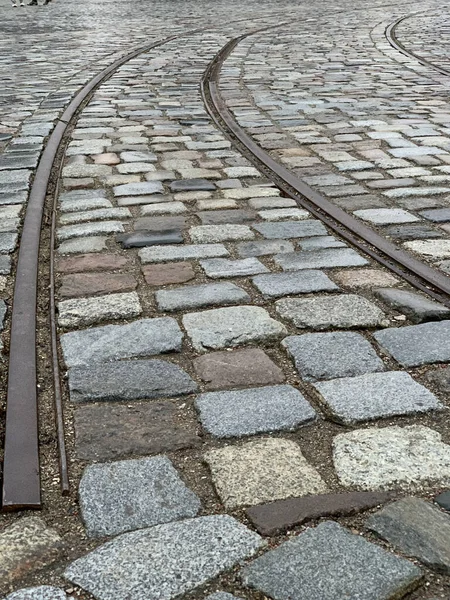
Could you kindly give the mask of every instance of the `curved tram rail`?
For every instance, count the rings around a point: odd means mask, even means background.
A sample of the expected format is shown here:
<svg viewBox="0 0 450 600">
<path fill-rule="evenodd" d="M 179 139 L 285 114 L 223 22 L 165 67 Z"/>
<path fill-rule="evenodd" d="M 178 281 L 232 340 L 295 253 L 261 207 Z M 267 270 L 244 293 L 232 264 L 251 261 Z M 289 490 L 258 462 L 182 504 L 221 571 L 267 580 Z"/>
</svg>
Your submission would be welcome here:
<svg viewBox="0 0 450 600">
<path fill-rule="evenodd" d="M 219 86 L 221 70 L 224 62 L 240 42 L 251 35 L 270 28 L 266 27 L 237 37 L 226 44 L 215 57 L 204 74 L 201 83 L 203 99 L 210 114 L 218 126 L 242 154 L 300 206 L 306 209 L 354 246 L 407 281 L 412 285 L 446 306 L 450 307 L 450 278 L 410 255 L 346 212 L 329 201 L 304 183 L 286 168 L 278 163 L 265 151 L 239 126 L 220 93 Z"/>
<path fill-rule="evenodd" d="M 39 163 L 28 201 L 19 251 L 12 315 L 8 381 L 2 500 L 2 511 L 41 507 L 39 463 L 36 369 L 36 326 L 37 280 L 41 226 L 44 206 L 51 174 L 56 167 L 56 157 L 67 130 L 75 121 L 79 110 L 95 90 L 123 64 L 141 54 L 179 38 L 213 28 L 203 27 L 140 47 L 117 60 L 91 80 L 74 98 L 61 116 L 48 141 Z M 350 243 L 416 287 L 445 305 L 450 307 L 450 279 L 402 250 L 318 194 L 272 158 L 238 125 L 221 96 L 218 86 L 222 64 L 240 41 L 253 34 L 286 25 L 282 23 L 275 26 L 264 27 L 235 38 L 223 47 L 210 64 L 202 79 L 201 88 L 205 104 L 214 121 L 233 143 L 256 167 L 267 175 L 280 189 Z M 64 438 L 64 426 L 57 349 L 53 267 L 51 267 L 50 324 L 57 429 L 62 493 L 68 493 L 69 485 Z M 56 194 L 53 209 L 51 250 L 53 256 Z M 389 35 L 394 39 L 396 26 L 402 19 L 390 26 Z M 403 53 L 410 54 L 395 42 Z"/>
</svg>

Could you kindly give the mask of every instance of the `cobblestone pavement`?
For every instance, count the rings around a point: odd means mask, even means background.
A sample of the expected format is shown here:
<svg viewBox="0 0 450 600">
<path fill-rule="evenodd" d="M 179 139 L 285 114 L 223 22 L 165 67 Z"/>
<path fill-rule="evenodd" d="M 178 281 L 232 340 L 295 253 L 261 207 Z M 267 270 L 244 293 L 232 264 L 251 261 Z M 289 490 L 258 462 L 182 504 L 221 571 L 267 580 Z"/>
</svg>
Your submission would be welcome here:
<svg viewBox="0 0 450 600">
<path fill-rule="evenodd" d="M 315 190 L 441 270 L 449 272 L 450 240 L 449 78 L 400 54 L 388 44 L 383 31 L 400 17 L 427 8 L 418 4 L 339 5 L 187 4 L 151 3 L 66 4 L 56 0 L 47 7 L 6 9 L 4 47 L 17 51 L 2 55 L 2 72 L 15 70 L 0 96 L 0 138 L 5 148 L 0 160 L 0 200 L 3 219 L 3 321 L 12 298 L 14 253 L 30 180 L 51 127 L 78 87 L 127 50 L 169 36 L 190 33 L 131 59 L 96 90 L 67 139 L 59 184 L 56 267 L 61 368 L 66 374 L 65 407 L 73 492 L 66 498 L 59 498 L 51 424 L 42 417 L 44 511 L 0 516 L 0 593 L 8 600 L 168 600 L 176 597 L 217 600 L 249 599 L 450 599 L 450 433 L 447 420 L 450 385 L 450 310 L 418 293 L 346 243 L 281 192 L 243 157 L 208 116 L 198 86 L 208 63 L 231 38 L 288 20 L 293 24 L 254 34 L 240 42 L 224 65 L 220 89 L 237 120 L 258 143 Z M 412 15 L 400 23 L 396 35 L 406 48 L 441 67 L 448 66 L 445 45 L 447 11 L 430 1 L 426 17 Z M 42 371 L 49 370 L 44 344 L 39 349 Z M 43 406 L 52 386 L 41 376 Z"/>
</svg>

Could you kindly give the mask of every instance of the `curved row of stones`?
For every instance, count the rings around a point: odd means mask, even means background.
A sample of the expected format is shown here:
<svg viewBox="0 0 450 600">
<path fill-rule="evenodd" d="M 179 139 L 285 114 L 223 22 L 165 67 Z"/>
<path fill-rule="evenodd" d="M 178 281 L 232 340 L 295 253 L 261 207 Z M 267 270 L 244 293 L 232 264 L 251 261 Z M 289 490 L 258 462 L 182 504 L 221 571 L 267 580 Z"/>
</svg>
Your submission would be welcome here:
<svg viewBox="0 0 450 600">
<path fill-rule="evenodd" d="M 342 208 L 445 272 L 450 272 L 450 155 L 448 86 L 449 79 L 394 50 L 385 38 L 385 27 L 405 12 L 401 6 L 386 13 L 385 8 L 374 8 L 363 15 L 359 9 L 342 11 L 294 23 L 284 31 L 281 40 L 278 28 L 251 36 L 239 44 L 224 65 L 221 90 L 238 122 L 276 159 L 295 172 L 303 181 Z M 409 18 L 405 20 L 397 33 L 400 40 Z M 417 36 L 418 42 L 424 44 L 423 37 Z"/>
<path fill-rule="evenodd" d="M 65 578 L 99 599 L 171 598 L 200 588 L 209 599 L 224 600 L 231 594 L 210 594 L 209 585 L 247 596 L 253 588 L 275 599 L 357 597 L 371 599 L 402 597 L 438 572 L 449 573 L 450 518 L 427 499 L 400 497 L 415 492 L 427 497 L 450 484 L 450 449 L 442 422 L 449 388 L 448 310 L 413 292 L 333 236 L 318 222 L 283 196 L 236 152 L 207 118 L 198 91 L 198 76 L 228 36 L 193 36 L 182 49 L 177 41 L 129 63 L 99 89 L 79 120 L 68 147 L 60 202 L 58 264 L 60 275 L 58 318 L 71 402 L 74 407 L 77 458 L 88 462 L 79 486 L 80 507 L 87 534 L 91 539 L 116 536 L 66 567 Z M 56 559 L 63 540 L 38 518 L 26 518 L 0 533 L 0 545 L 12 544 L 18 530 L 27 532 L 29 543 L 23 561 L 47 564 Z M 365 538 L 329 519 L 303 532 L 302 523 L 387 505 L 364 520 L 363 529 L 387 540 L 397 553 L 388 552 L 371 536 Z M 10 594 L 8 600 L 67 598 L 62 589 L 45 586 Z M 198 483 L 199 469 L 190 478 L 182 460 L 207 464 L 216 500 L 212 501 Z M 221 574 L 231 571 L 239 584 L 233 587 Z M 436 499 L 443 508 L 449 508 L 448 492 Z M 8 581 L 12 565 L 2 565 L 1 576 Z M 293 528 L 295 535 L 288 540 L 278 535 Z M 316 434 L 327 431 L 325 444 Z"/>
</svg>

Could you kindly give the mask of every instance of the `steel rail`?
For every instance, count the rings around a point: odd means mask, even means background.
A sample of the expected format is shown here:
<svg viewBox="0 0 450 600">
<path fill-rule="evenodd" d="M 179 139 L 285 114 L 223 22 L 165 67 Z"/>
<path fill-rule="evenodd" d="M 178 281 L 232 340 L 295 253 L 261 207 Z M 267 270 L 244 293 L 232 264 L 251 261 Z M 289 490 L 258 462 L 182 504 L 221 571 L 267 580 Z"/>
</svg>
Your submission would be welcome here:
<svg viewBox="0 0 450 600">
<path fill-rule="evenodd" d="M 408 15 L 401 17 L 386 27 L 385 32 L 385 36 L 392 47 L 402 54 L 417 61 L 424 66 L 433 69 L 446 76 L 450 76 L 450 68 L 449 70 L 434 64 L 426 59 L 407 49 L 397 38 L 396 31 L 399 24 L 408 18 L 415 15 Z"/>
<path fill-rule="evenodd" d="M 416 287 L 444 305 L 450 307 L 450 278 L 407 253 L 352 216 L 332 203 L 299 179 L 290 171 L 278 163 L 249 136 L 238 124 L 220 93 L 219 86 L 221 70 L 225 60 L 242 40 L 261 31 L 258 29 L 230 40 L 216 55 L 207 68 L 201 80 L 201 91 L 206 108 L 218 126 L 243 155 L 247 157 L 257 168 L 268 176 L 279 188 L 296 201 L 298 205 L 306 209 L 354 246 Z"/>
<path fill-rule="evenodd" d="M 31 188 L 26 210 L 19 250 L 13 301 L 8 377 L 7 402 L 2 491 L 2 511 L 41 508 L 41 497 L 39 463 L 38 416 L 36 349 L 37 286 L 41 227 L 47 191 L 57 154 L 66 132 L 84 101 L 121 66 L 137 56 L 174 40 L 201 31 L 197 29 L 180 35 L 172 36 L 138 48 L 118 59 L 98 74 L 76 94 L 59 119 L 48 140 L 39 162 Z M 62 493 L 68 493 L 67 462 L 64 439 L 64 427 L 57 352 L 54 296 L 51 292 L 50 305 L 50 325 L 53 373 L 55 386 L 55 409 L 58 432 L 58 441 Z M 54 282 L 53 268 L 50 274 Z"/>
<path fill-rule="evenodd" d="M 13 302 L 8 377 L 7 402 L 2 489 L 2 511 L 26 509 L 38 509 L 42 507 L 41 496 L 39 462 L 38 416 L 36 343 L 37 285 L 40 241 L 43 214 L 49 183 L 64 136 L 83 104 L 98 87 L 112 76 L 118 68 L 139 55 L 178 39 L 217 28 L 213 25 L 187 31 L 181 34 L 169 36 L 158 41 L 138 47 L 112 63 L 82 87 L 66 108 L 52 131 L 38 164 L 28 199 L 18 256 Z M 68 493 L 69 485 L 65 444 L 63 409 L 57 350 L 57 339 L 54 288 L 50 293 L 50 327 L 56 418 L 61 486 L 63 494 Z M 51 252 L 53 257 L 56 223 L 55 214 L 56 198 L 53 198 Z M 55 286 L 53 264 L 50 269 L 51 285 Z M 275 14 L 265 14 L 253 20 L 267 19 Z M 231 24 L 249 21 L 247 17 L 227 23 Z"/>
</svg>

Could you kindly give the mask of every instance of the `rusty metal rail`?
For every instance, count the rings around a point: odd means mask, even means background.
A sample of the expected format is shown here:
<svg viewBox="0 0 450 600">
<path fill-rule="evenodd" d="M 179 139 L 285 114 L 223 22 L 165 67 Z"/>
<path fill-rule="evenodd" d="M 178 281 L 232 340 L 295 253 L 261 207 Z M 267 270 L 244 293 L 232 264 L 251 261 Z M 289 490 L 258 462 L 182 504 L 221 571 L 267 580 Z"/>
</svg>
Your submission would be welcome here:
<svg viewBox="0 0 450 600">
<path fill-rule="evenodd" d="M 135 57 L 171 41 L 181 36 L 171 36 L 157 42 L 140 47 L 115 61 L 96 76 L 75 96 L 59 119 L 48 140 L 35 174 L 27 205 L 19 250 L 13 302 L 8 377 L 7 404 L 2 491 L 2 511 L 41 508 L 39 460 L 36 348 L 37 286 L 41 226 L 47 191 L 58 150 L 69 125 L 73 122 L 80 107 L 99 85 L 111 77 L 118 68 Z M 55 410 L 58 433 L 58 440 L 61 486 L 63 493 L 67 493 L 69 487 L 64 439 L 64 426 L 61 397 L 58 386 L 59 380 L 55 322 L 53 309 L 50 314 L 53 369 L 55 384 Z M 54 310 L 54 301 L 50 304 Z"/>
<path fill-rule="evenodd" d="M 351 244 L 416 287 L 444 305 L 450 307 L 450 278 L 411 255 L 332 203 L 300 180 L 290 171 L 278 163 L 249 136 L 238 124 L 222 96 L 219 89 L 220 74 L 224 62 L 238 44 L 246 38 L 269 28 L 265 27 L 237 37 L 227 43 L 214 58 L 203 75 L 201 86 L 202 94 L 207 110 L 218 126 L 243 155 L 291 198 Z"/>
<path fill-rule="evenodd" d="M 392 47 L 404 55 L 415 60 L 424 66 L 431 68 L 446 76 L 450 76 L 450 69 L 446 69 L 434 64 L 426 59 L 407 49 L 397 38 L 396 31 L 399 24 L 411 16 L 412 15 L 407 15 L 398 19 L 386 27 L 385 36 Z"/>
</svg>

